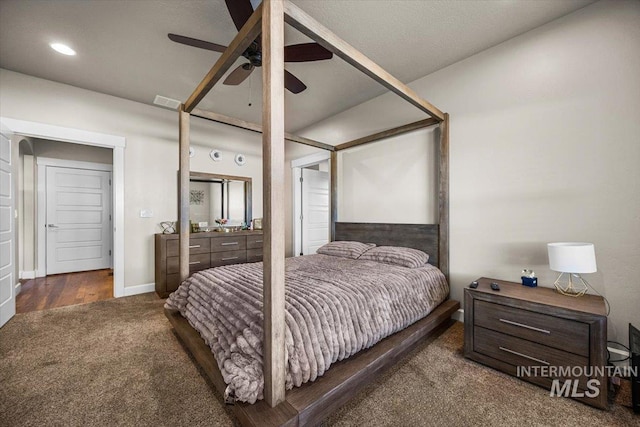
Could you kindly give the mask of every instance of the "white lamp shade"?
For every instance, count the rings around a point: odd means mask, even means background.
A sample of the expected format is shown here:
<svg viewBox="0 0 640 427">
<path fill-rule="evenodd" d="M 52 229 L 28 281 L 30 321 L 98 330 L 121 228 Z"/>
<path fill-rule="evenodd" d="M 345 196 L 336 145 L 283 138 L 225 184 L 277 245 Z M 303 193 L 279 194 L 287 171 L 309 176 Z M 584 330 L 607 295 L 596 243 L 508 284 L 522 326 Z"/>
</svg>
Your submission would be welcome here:
<svg viewBox="0 0 640 427">
<path fill-rule="evenodd" d="M 594 245 L 591 243 L 571 242 L 548 243 L 548 254 L 550 269 L 554 271 L 568 273 L 593 273 L 597 271 Z"/>
</svg>

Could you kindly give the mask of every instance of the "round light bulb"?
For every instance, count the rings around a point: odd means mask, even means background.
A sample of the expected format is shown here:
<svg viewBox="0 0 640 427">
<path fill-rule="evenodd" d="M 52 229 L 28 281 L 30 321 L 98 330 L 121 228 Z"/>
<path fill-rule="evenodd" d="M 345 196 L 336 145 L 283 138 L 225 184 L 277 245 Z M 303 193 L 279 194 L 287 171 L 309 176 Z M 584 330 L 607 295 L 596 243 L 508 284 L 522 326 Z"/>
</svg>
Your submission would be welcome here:
<svg viewBox="0 0 640 427">
<path fill-rule="evenodd" d="M 60 53 L 65 55 L 72 56 L 76 55 L 76 53 L 73 49 L 66 45 L 61 43 L 51 43 L 50 46 L 51 48 Z"/>
</svg>

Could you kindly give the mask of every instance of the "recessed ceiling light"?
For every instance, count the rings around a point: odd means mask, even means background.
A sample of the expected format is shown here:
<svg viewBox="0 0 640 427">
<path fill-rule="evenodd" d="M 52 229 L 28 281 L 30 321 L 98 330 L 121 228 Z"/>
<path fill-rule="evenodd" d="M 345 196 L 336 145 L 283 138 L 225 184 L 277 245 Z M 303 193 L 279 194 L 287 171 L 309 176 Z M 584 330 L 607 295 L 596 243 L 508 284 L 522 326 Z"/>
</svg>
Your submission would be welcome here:
<svg viewBox="0 0 640 427">
<path fill-rule="evenodd" d="M 61 43 L 52 43 L 50 44 L 51 48 L 60 53 L 65 55 L 72 56 L 76 55 L 76 53 L 73 49 L 66 45 Z"/>
</svg>

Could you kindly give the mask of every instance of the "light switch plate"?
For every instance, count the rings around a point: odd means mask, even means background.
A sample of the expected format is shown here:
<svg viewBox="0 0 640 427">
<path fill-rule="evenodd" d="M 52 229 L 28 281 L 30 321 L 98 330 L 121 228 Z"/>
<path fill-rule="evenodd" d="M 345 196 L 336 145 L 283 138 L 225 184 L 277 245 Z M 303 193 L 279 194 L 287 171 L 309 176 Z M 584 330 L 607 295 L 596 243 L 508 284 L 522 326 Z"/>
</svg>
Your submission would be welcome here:
<svg viewBox="0 0 640 427">
<path fill-rule="evenodd" d="M 153 211 L 150 209 L 141 209 L 140 212 L 140 217 L 143 218 L 152 218 L 153 216 Z"/>
</svg>

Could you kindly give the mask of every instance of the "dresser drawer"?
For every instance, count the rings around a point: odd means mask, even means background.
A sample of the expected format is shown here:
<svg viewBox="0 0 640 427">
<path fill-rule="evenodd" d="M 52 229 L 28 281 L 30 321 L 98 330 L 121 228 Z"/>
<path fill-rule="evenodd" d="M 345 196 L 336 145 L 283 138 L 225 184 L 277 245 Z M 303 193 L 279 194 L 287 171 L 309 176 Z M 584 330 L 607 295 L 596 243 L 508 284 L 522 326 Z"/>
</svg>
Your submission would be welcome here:
<svg viewBox="0 0 640 427">
<path fill-rule="evenodd" d="M 211 238 L 211 247 L 210 252 L 234 251 L 246 249 L 246 236 L 242 235 L 243 236 L 239 236 L 219 237 Z"/>
<path fill-rule="evenodd" d="M 247 249 L 261 249 L 263 246 L 263 235 L 250 235 L 246 237 L 247 241 Z"/>
<path fill-rule="evenodd" d="M 530 311 L 480 300 L 474 300 L 474 325 L 504 333 L 528 340 L 547 346 L 588 357 L 589 353 L 589 325 L 585 323 L 534 312 Z"/>
<path fill-rule="evenodd" d="M 261 262 L 263 259 L 263 254 L 262 249 L 248 249 L 247 252 L 247 262 Z"/>
<path fill-rule="evenodd" d="M 190 238 L 189 249 L 190 254 L 195 254 L 210 253 L 210 238 Z M 167 248 L 167 256 L 179 256 L 179 240 L 175 239 L 173 240 L 169 240 L 166 242 Z"/>
<path fill-rule="evenodd" d="M 241 263 L 246 262 L 247 259 L 246 250 L 239 250 L 237 251 L 216 252 L 210 254 L 210 259 L 211 267 L 215 267 L 225 265 Z"/>
<path fill-rule="evenodd" d="M 171 292 L 176 291 L 180 284 L 179 273 L 174 273 L 176 274 L 167 274 L 166 277 L 166 292 Z"/>
<path fill-rule="evenodd" d="M 545 366 L 562 368 L 571 367 L 578 367 L 583 368 L 589 366 L 589 358 L 570 353 L 498 332 L 475 326 L 474 331 L 474 351 L 514 366 Z M 580 376 L 579 385 L 582 389 L 586 389 L 587 376 Z M 556 377 L 561 379 L 572 378 L 569 370 L 569 377 Z M 583 373 L 585 369 L 579 369 L 577 373 Z M 550 371 L 554 373 L 560 370 Z"/>
<path fill-rule="evenodd" d="M 210 256 L 209 252 L 204 254 L 200 254 L 190 255 L 189 260 L 189 272 L 191 273 L 205 269 L 210 267 Z M 167 257 L 167 274 L 179 273 L 179 257 Z"/>
</svg>

